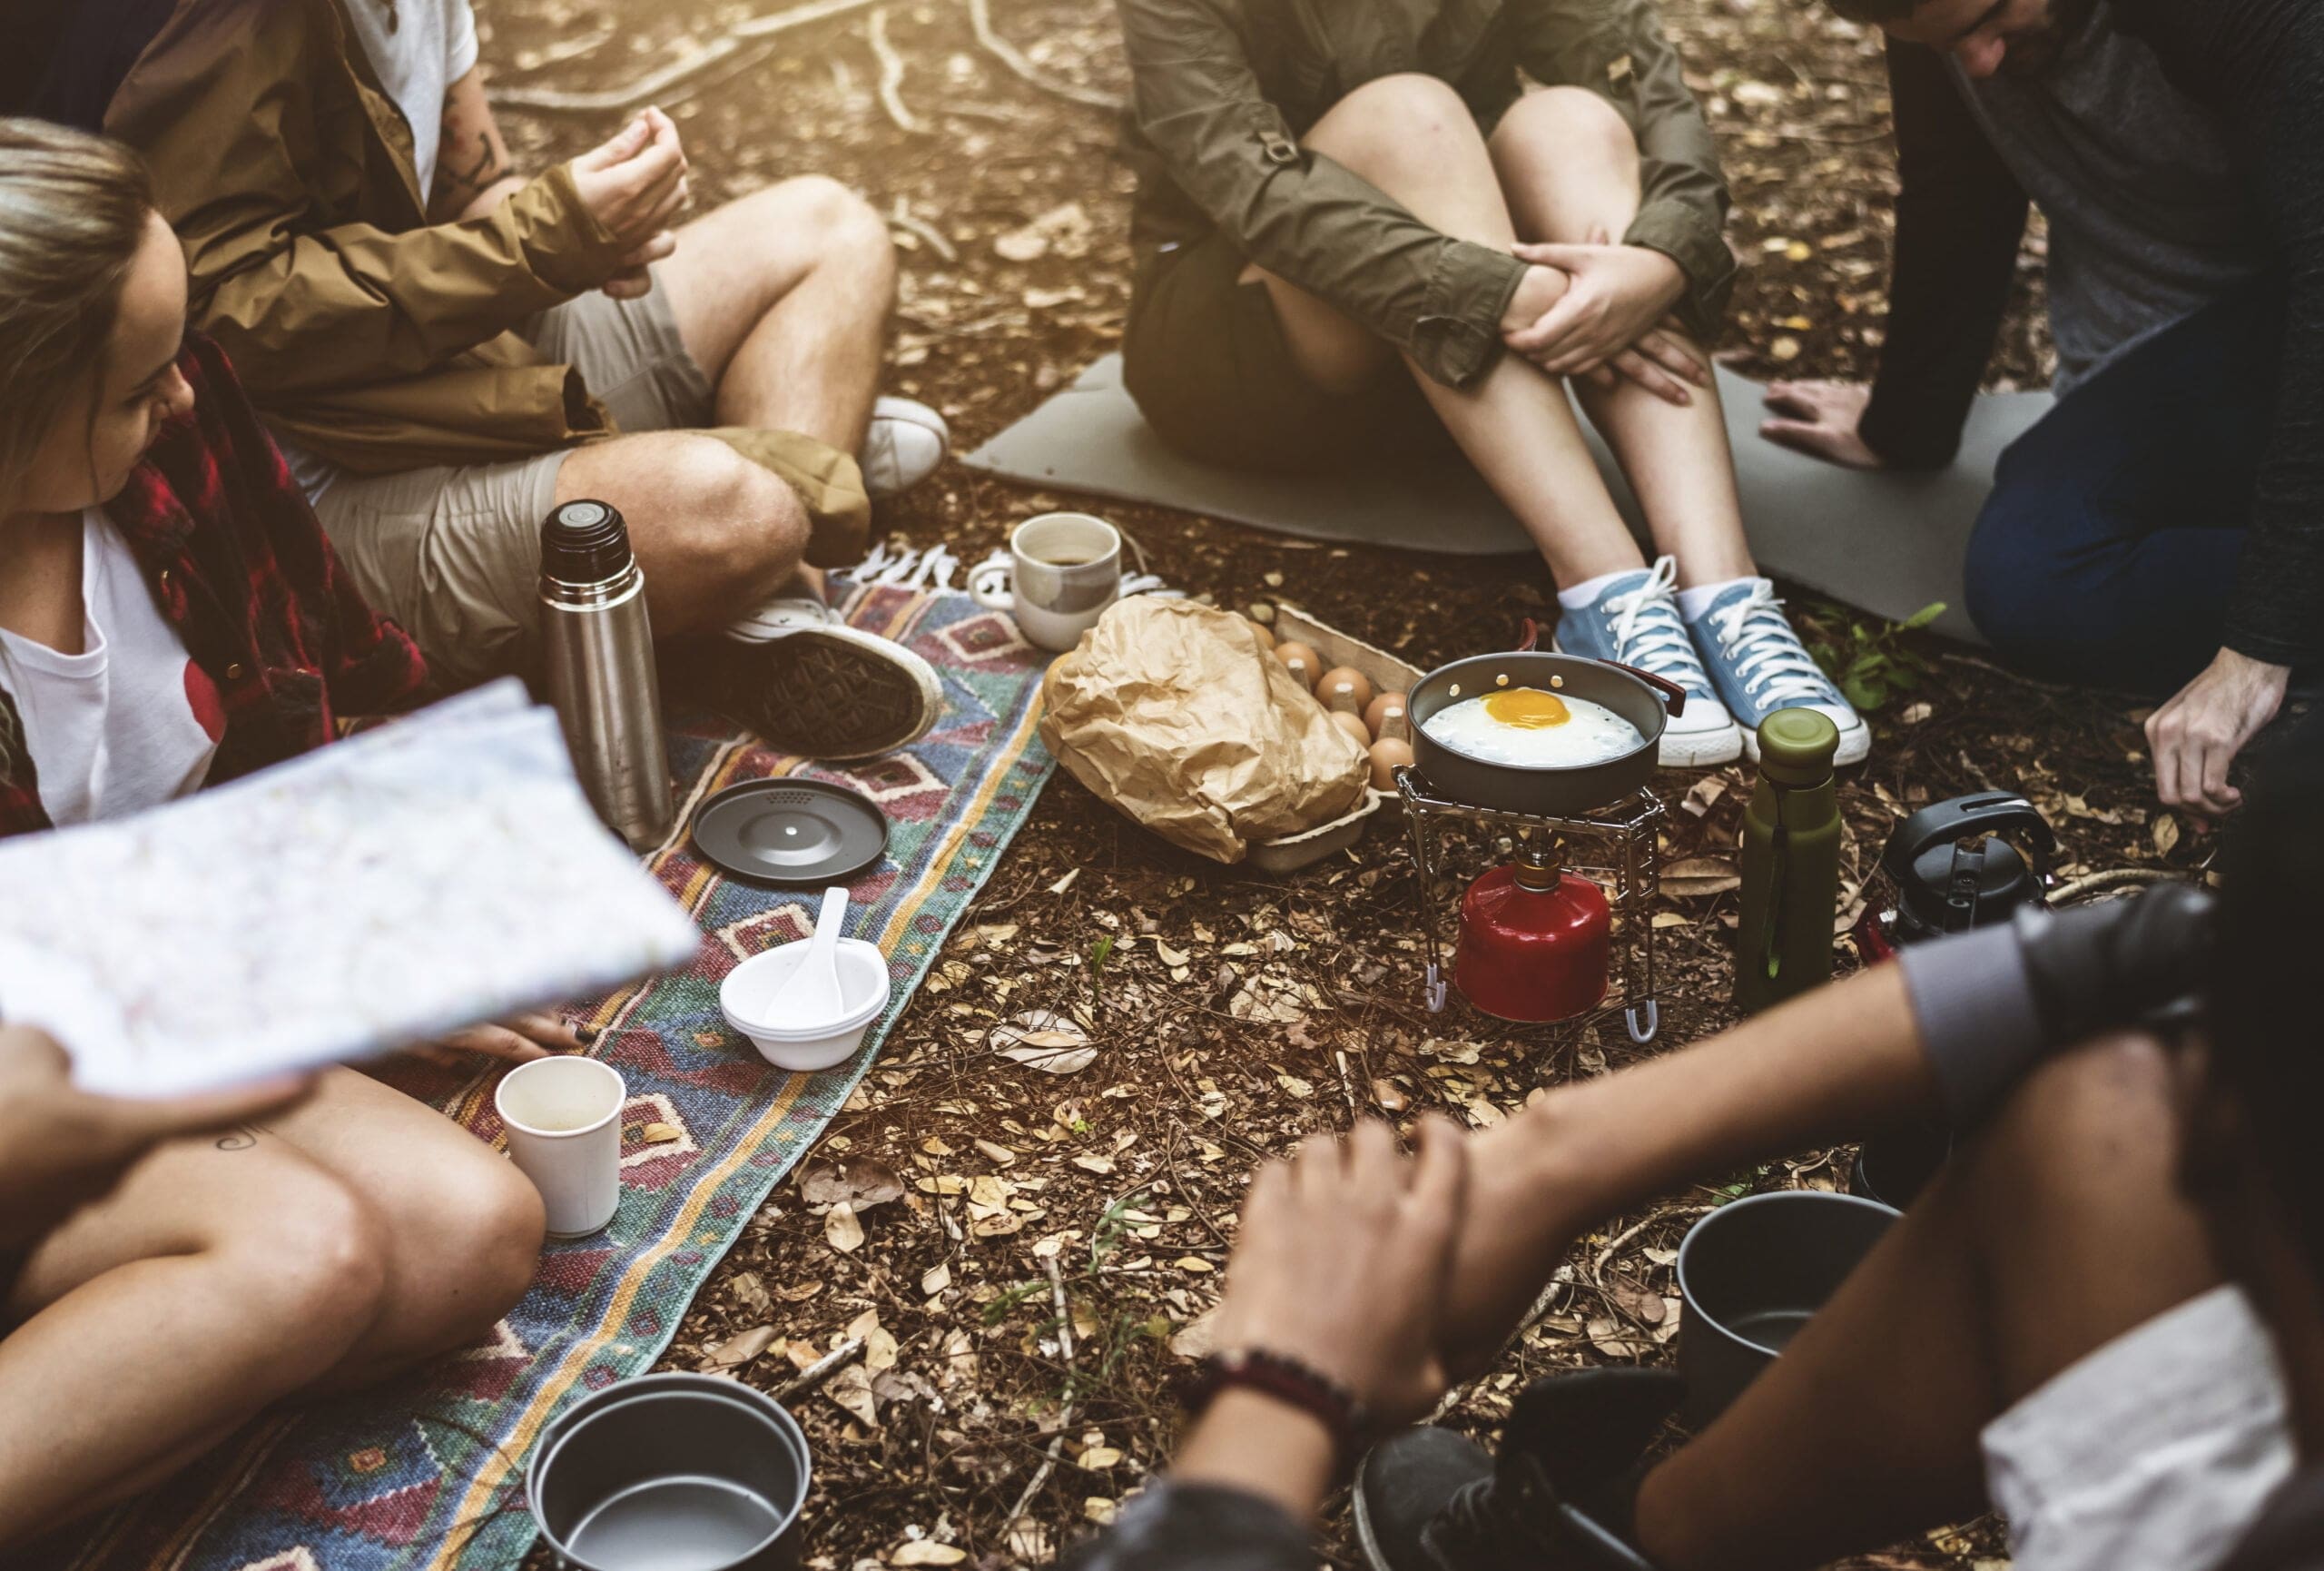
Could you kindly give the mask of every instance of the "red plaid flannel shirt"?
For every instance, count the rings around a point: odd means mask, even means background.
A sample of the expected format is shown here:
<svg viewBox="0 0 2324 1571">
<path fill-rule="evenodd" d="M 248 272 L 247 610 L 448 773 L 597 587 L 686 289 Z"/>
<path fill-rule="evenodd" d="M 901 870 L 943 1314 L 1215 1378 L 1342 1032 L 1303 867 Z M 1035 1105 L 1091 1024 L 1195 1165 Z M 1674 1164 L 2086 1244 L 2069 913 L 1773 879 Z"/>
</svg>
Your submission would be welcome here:
<svg viewBox="0 0 2324 1571">
<path fill-rule="evenodd" d="M 304 499 L 217 345 L 195 334 L 178 362 L 197 397 L 192 416 L 168 424 L 122 493 L 103 509 L 128 543 L 165 618 L 176 627 L 192 661 L 217 685 L 227 725 L 208 778 L 219 783 L 306 752 L 334 739 L 337 716 L 385 713 L 407 706 L 422 687 L 427 672 L 418 648 L 399 627 L 375 614 L 346 576 Z M 0 836 L 49 827 L 19 712 L 11 696 L 0 689 Z"/>
</svg>

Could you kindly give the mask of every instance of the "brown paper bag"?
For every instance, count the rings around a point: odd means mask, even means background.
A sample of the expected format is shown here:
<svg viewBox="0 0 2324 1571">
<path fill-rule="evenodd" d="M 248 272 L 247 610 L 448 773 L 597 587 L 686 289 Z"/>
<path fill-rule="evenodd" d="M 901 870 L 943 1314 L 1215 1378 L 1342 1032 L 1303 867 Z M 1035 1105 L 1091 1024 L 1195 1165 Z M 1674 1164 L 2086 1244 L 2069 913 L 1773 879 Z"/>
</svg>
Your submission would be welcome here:
<svg viewBox="0 0 2324 1571">
<path fill-rule="evenodd" d="M 1187 601 L 1140 595 L 1118 602 L 1074 649 L 1052 663 L 1044 682 L 1040 736 L 1062 765 L 1096 795 L 1175 844 L 1226 864 L 1242 860 L 1250 843 L 1301 833 L 1354 810 L 1369 779 L 1367 756 L 1295 677 L 1263 647 L 1250 624 L 1236 615 Z"/>
</svg>

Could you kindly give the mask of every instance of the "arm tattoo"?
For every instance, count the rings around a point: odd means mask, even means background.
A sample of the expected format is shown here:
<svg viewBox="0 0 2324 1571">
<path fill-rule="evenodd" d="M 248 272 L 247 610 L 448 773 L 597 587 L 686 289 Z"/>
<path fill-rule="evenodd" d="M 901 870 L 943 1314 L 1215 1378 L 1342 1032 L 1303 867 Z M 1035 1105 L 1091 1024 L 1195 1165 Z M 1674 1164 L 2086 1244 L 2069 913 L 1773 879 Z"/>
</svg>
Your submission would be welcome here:
<svg viewBox="0 0 2324 1571">
<path fill-rule="evenodd" d="M 439 165 L 439 177 L 448 183 L 445 194 L 448 199 L 463 203 L 487 188 L 508 171 L 507 158 L 489 133 L 477 133 L 473 160 L 462 165 L 457 145 L 448 141 L 444 163 Z"/>
</svg>

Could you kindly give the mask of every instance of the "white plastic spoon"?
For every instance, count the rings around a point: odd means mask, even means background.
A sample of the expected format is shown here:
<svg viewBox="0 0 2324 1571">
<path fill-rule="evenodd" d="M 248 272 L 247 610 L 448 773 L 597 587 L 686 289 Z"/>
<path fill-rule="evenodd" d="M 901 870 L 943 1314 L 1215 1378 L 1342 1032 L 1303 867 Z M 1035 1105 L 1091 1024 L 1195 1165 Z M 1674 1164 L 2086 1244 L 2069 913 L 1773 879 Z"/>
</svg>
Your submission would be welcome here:
<svg viewBox="0 0 2324 1571">
<path fill-rule="evenodd" d="M 768 1003 L 769 1017 L 800 1024 L 835 1019 L 844 1012 L 845 1002 L 838 973 L 836 954 L 843 920 L 849 905 L 849 891 L 837 885 L 826 888 L 807 956 Z"/>
</svg>

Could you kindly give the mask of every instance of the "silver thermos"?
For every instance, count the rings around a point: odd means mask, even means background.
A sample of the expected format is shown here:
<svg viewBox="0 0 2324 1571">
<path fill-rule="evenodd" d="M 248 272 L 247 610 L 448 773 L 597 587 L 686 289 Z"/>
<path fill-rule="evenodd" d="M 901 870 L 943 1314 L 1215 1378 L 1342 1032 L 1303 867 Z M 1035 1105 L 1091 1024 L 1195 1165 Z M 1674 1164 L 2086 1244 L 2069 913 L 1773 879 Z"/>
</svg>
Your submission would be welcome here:
<svg viewBox="0 0 2324 1571">
<path fill-rule="evenodd" d="M 551 513 L 542 530 L 540 586 L 548 695 L 560 718 L 578 778 L 598 815 L 635 851 L 658 845 L 669 832 L 675 810 L 645 587 L 620 512 L 605 502 L 576 499 Z"/>
</svg>

